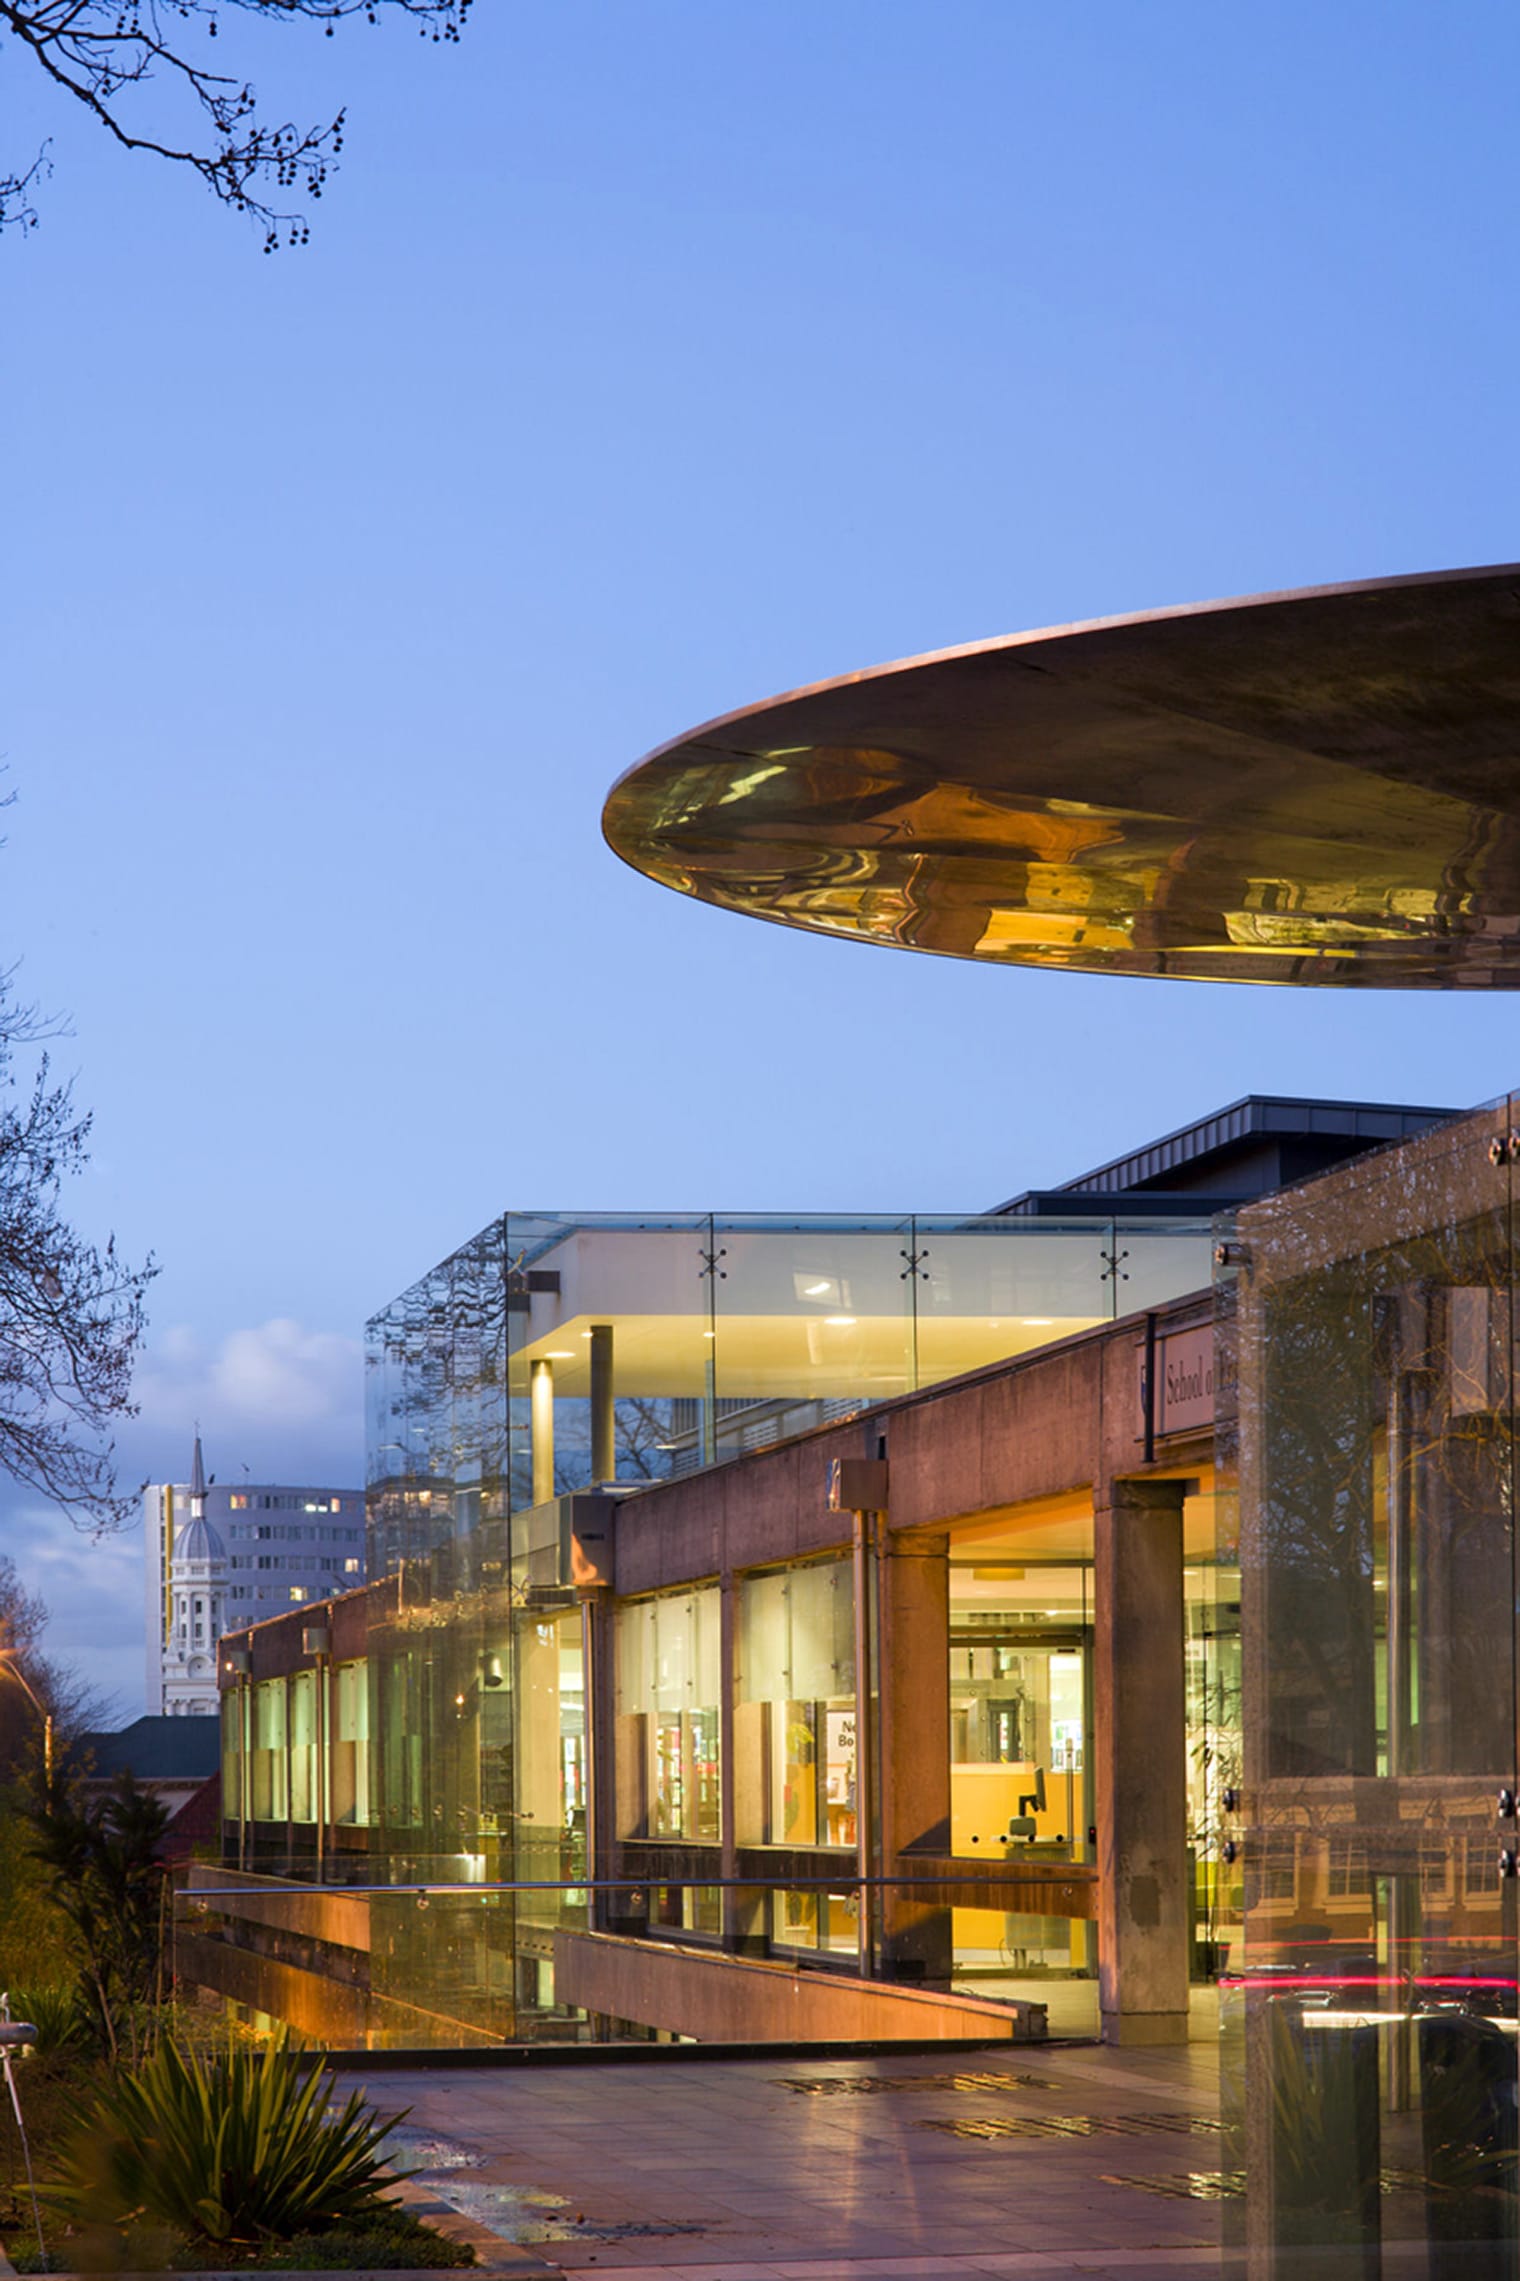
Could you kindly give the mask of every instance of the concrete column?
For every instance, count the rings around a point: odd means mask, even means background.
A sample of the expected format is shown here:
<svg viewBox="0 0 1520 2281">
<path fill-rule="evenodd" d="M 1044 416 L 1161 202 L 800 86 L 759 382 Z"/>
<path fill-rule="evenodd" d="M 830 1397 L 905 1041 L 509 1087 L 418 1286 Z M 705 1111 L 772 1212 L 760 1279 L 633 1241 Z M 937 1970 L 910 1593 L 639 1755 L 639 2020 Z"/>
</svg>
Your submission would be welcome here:
<svg viewBox="0 0 1520 2281">
<path fill-rule="evenodd" d="M 591 1471 L 593 1485 L 613 1481 L 616 1476 L 614 1416 L 613 1326 L 606 1324 L 592 1325 L 590 1341 Z"/>
<path fill-rule="evenodd" d="M 756 1745 L 758 1732 L 754 1716 L 760 1706 L 738 1704 L 738 1639 L 741 1598 L 740 1583 L 730 1571 L 720 1579 L 720 1743 L 722 1774 L 722 1876 L 730 1880 L 738 1874 L 738 1847 L 741 1828 L 753 1837 L 756 1826 L 757 1803 L 751 1794 L 764 1778 Z M 723 1890 L 723 1947 L 732 1954 L 759 1955 L 766 1953 L 766 1899 L 761 1888 L 743 1890 L 727 1884 Z"/>
<path fill-rule="evenodd" d="M 949 1619 L 949 1538 L 894 1539 L 887 1534 L 880 1563 L 879 1725 L 880 1729 L 882 1874 L 914 1874 L 913 1854 L 948 1855 L 950 1846 Z M 886 1890 L 882 1899 L 883 1977 L 901 1979 L 948 1979 L 952 1960 L 951 1910 L 918 1902 L 911 1892 Z"/>
<path fill-rule="evenodd" d="M 1187 1879 L 1182 1483 L 1115 1480 L 1095 1500 L 1094 1717 L 1099 1886 L 1100 2003 L 1104 2041 L 1122 2044 L 1182 2043 L 1187 2037 L 1192 1896 Z"/>
<path fill-rule="evenodd" d="M 581 1601 L 584 1698 L 589 1791 L 587 1817 L 587 1869 L 592 1881 L 605 1879 L 614 1873 L 616 1838 L 614 1780 L 616 1748 L 614 1646 L 614 1612 L 610 1590 L 595 1588 L 584 1593 Z M 592 1923 L 602 1927 L 617 1913 L 617 1895 L 593 1894 Z"/>
<path fill-rule="evenodd" d="M 530 1384 L 531 1495 L 534 1506 L 549 1502 L 554 1496 L 554 1382 L 552 1361 L 538 1359 L 530 1362 Z"/>
</svg>

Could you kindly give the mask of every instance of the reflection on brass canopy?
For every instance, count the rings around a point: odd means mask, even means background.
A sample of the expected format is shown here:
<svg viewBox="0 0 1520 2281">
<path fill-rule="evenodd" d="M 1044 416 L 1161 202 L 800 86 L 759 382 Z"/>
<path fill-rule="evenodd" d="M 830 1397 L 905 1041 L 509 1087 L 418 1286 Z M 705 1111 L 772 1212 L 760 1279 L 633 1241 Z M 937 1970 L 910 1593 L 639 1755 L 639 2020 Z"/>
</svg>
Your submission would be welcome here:
<svg viewBox="0 0 1520 2281">
<path fill-rule="evenodd" d="M 615 785 L 603 813 L 606 838 L 623 860 L 665 885 L 739 912 L 833 934 L 959 957 L 1191 979 L 1410 988 L 1520 987 L 1520 567 L 1509 566 L 1294 592 L 1038 632 L 926 656 L 806 689 L 719 719 L 653 752 Z"/>
</svg>

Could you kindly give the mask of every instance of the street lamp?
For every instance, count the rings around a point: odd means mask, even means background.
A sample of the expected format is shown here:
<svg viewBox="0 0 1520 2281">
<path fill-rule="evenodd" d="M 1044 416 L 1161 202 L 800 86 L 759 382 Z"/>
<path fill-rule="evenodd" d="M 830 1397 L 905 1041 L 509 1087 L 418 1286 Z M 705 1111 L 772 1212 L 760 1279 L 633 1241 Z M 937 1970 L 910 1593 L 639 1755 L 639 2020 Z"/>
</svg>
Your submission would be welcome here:
<svg viewBox="0 0 1520 2281">
<path fill-rule="evenodd" d="M 0 1668 L 18 1683 L 43 1722 L 44 1773 L 46 1790 L 51 1794 L 53 1777 L 53 1745 L 54 1723 L 52 1713 L 39 1697 L 16 1658 L 17 1650 L 0 1648 Z"/>
</svg>

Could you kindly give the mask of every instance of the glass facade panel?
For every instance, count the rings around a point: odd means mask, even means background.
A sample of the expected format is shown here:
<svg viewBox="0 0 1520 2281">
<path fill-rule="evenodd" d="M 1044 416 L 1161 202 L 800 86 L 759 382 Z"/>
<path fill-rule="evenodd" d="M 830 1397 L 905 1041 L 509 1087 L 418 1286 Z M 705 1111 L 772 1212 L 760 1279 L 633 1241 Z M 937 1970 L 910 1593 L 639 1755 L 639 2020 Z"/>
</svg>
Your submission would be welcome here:
<svg viewBox="0 0 1520 2281">
<path fill-rule="evenodd" d="M 260 1682 L 254 1687 L 253 1821 L 270 1823 L 287 1821 L 289 1805 L 289 1773 L 287 1749 L 287 1683 L 283 1678 Z"/>
<path fill-rule="evenodd" d="M 684 1838 L 716 1844 L 721 1841 L 720 1686 L 720 1595 L 716 1587 L 622 1605 L 616 1619 L 618 1822 L 625 1835 Z"/>
<path fill-rule="evenodd" d="M 1226 2091 L 1244 2192 L 1239 2230 L 1262 2273 L 1512 2277 L 1517 2270 L 1515 1732 L 1513 1101 L 1241 1214 L 1220 1316 L 1239 1371 L 1238 1493 L 1243 1721 L 1242 1791 L 1226 1823 L 1242 1880 L 1243 1950 L 1227 1981 Z"/>
<path fill-rule="evenodd" d="M 951 1544 L 949 1657 L 951 1852 L 959 1859 L 1022 1879 L 980 1904 L 971 1890 L 951 1912 L 952 1982 L 962 1992 L 1043 2003 L 1058 2033 L 1092 2033 L 1097 2021 L 1096 1926 L 1077 1906 L 1090 1899 L 1088 1887 L 1069 1888 L 1047 1916 L 1030 1913 L 1055 1865 L 1092 1859 L 1093 1790 L 1092 1693 L 1093 1518 L 1087 1506 L 980 1541 Z"/>
<path fill-rule="evenodd" d="M 852 1892 L 827 1892 L 783 1889 L 772 1896 L 771 1935 L 773 1947 L 857 1958 L 860 1945 L 858 1893 Z"/>
<path fill-rule="evenodd" d="M 222 1694 L 220 1706 L 221 1736 L 221 1809 L 223 1822 L 239 1821 L 247 1810 L 244 1788 L 243 1729 L 244 1705 L 244 1689 L 239 1686 Z"/>
<path fill-rule="evenodd" d="M 1016 1562 L 968 1551 L 952 1561 L 950 1661 L 952 1852 L 976 1860 L 1060 1859 L 1080 1861 L 1090 1857 L 1086 1834 L 1091 1822 L 1091 1559 Z"/>
<path fill-rule="evenodd" d="M 746 1578 L 741 1586 L 740 1707 L 735 1733 L 748 1761 L 736 1787 L 740 1842 L 855 1848 L 856 1842 L 856 1718 L 853 1590 L 850 1563 L 828 1561 L 779 1573 Z"/>
<path fill-rule="evenodd" d="M 1207 1285 L 1211 1239 L 1207 1218 L 1046 1220 L 1021 1218 L 552 1215 L 507 1213 L 414 1285 L 369 1324 L 367 1354 L 370 1574 L 388 1573 L 403 1559 L 428 1562 L 437 1589 L 464 1590 L 498 1581 L 512 1558 L 506 1531 L 512 1515 L 598 1482 L 662 1480 L 730 1459 L 887 1399 Z"/>
<path fill-rule="evenodd" d="M 318 1676 L 310 1670 L 296 1674 L 289 1683 L 289 1794 L 290 1820 L 299 1824 L 314 1824 L 318 1817 Z"/>
<path fill-rule="evenodd" d="M 1225 1968 L 1239 1945 L 1239 1880 L 1221 1852 L 1230 1831 L 1225 1799 L 1238 1791 L 1242 1778 L 1242 1717 L 1239 1567 L 1233 1536 L 1234 1500 L 1209 1490 L 1184 1499 L 1184 1571 L 1188 1840 L 1194 1892 L 1194 1980 L 1210 1982 Z"/>
<path fill-rule="evenodd" d="M 336 1823 L 365 1826 L 370 1821 L 369 1740 L 369 1669 L 367 1660 L 361 1659 L 338 1665 L 333 1674 L 332 1816 Z"/>
</svg>

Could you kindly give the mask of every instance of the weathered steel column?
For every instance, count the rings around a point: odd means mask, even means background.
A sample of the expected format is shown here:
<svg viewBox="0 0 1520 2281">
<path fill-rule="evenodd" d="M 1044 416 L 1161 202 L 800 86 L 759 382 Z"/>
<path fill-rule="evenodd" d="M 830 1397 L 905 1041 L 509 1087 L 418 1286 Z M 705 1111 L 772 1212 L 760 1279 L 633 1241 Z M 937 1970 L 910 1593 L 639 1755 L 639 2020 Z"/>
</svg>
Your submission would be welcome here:
<svg viewBox="0 0 1520 2281">
<path fill-rule="evenodd" d="M 880 1561 L 879 1757 L 883 1772 L 880 1806 L 882 1875 L 914 1874 L 912 1855 L 947 1856 L 950 1848 L 949 1609 L 949 1539 L 943 1535 L 896 1539 L 887 1533 Z M 883 1977 L 949 1981 L 952 1959 L 951 1912 L 940 1900 L 927 1905 L 910 1889 L 888 1890 L 882 1896 Z"/>
<path fill-rule="evenodd" d="M 1175 2043 L 1187 2040 L 1192 1897 L 1187 1874 L 1182 1482 L 1114 1480 L 1095 1497 L 1094 1719 L 1099 1885 L 1100 2006 L 1104 2041 L 1120 2044 Z"/>
<path fill-rule="evenodd" d="M 613 1481 L 616 1475 L 614 1389 L 613 1325 L 597 1324 L 590 1328 L 591 1475 L 593 1486 Z"/>
<path fill-rule="evenodd" d="M 614 1874 L 616 1843 L 614 1780 L 615 1748 L 615 1616 L 611 1589 L 605 1585 L 582 1587 L 579 1594 L 581 1606 L 584 1708 L 587 1767 L 587 1874 L 594 1885 Z M 601 1929 L 617 1912 L 615 1895 L 593 1890 L 589 1922 Z"/>
</svg>

